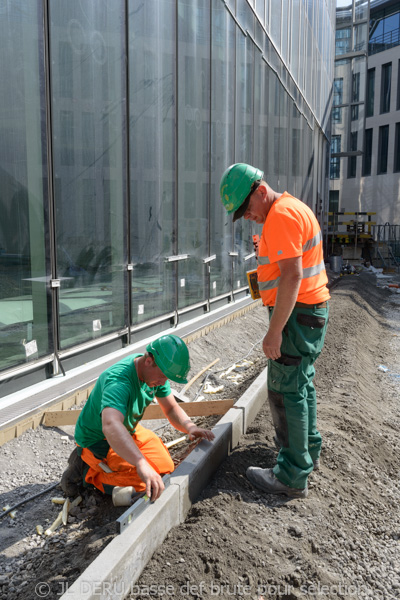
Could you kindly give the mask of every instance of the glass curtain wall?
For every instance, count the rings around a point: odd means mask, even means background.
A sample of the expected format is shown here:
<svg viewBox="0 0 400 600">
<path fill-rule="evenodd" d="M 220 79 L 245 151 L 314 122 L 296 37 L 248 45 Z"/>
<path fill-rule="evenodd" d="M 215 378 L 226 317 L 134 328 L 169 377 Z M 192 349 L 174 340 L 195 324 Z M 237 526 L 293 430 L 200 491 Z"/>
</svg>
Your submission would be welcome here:
<svg viewBox="0 0 400 600">
<path fill-rule="evenodd" d="M 124 70 L 125 61 L 124 2 L 120 0 L 110 2 L 94 0 L 53 0 L 50 4 L 50 41 L 52 89 L 52 106 L 57 257 L 57 274 L 61 282 L 59 301 L 59 325 L 61 350 L 118 330 L 127 324 L 124 313 L 125 299 L 126 249 L 124 245 L 126 219 L 124 209 L 125 158 L 124 154 L 125 108 Z"/>
<path fill-rule="evenodd" d="M 121 347 L 130 326 L 134 335 L 155 319 L 171 324 L 177 313 L 208 306 L 210 301 L 246 294 L 246 271 L 256 268 L 252 238 L 262 228 L 242 219 L 234 224 L 220 203 L 219 185 L 222 172 L 234 162 L 249 162 L 260 168 L 272 189 L 294 193 L 314 208 L 317 184 L 321 186 L 321 117 L 330 102 L 321 90 L 330 74 L 326 49 L 333 45 L 332 17 L 325 2 L 290 0 L 286 14 L 280 2 L 235 0 L 164 0 L 67 0 L 6 0 L 0 10 L 1 56 L 0 63 L 2 136 L 1 140 L 0 301 L 0 371 L 43 357 L 50 362 L 56 349 L 62 360 L 95 345 L 118 338 Z M 343 89 L 343 124 L 350 122 L 350 106 L 361 103 L 350 89 Z M 348 61 L 344 67 L 359 75 L 353 91 L 365 87 L 365 72 Z M 50 284 L 51 276 L 61 281 L 56 293 Z M 364 144 L 359 134 L 356 145 Z M 58 295 L 58 307 L 51 302 Z"/>
<path fill-rule="evenodd" d="M 36 359 L 52 352 L 53 345 L 51 331 L 48 325 L 49 307 L 48 280 L 49 282 L 47 203 L 47 167 L 44 90 L 43 33 L 41 26 L 43 21 L 42 4 L 34 0 L 30 2 L 16 0 L 2 3 L 0 18 L 0 119 L 1 123 L 0 206 L 0 369 L 4 369 Z"/>
<path fill-rule="evenodd" d="M 176 213 L 175 200 L 176 196 L 175 157 L 176 152 L 175 137 L 175 81 L 176 77 L 175 58 L 175 0 L 167 0 L 161 3 L 155 0 L 131 0 L 128 5 L 129 15 L 129 130 L 130 152 L 130 232 L 132 272 L 132 323 L 136 324 L 169 313 L 175 309 L 175 264 L 167 259 L 176 254 Z"/>
</svg>

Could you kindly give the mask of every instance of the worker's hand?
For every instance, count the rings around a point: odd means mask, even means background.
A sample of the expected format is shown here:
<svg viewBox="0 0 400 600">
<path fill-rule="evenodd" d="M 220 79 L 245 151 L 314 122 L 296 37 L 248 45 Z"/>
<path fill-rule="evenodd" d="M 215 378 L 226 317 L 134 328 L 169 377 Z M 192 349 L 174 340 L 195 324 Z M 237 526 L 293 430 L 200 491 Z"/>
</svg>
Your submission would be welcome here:
<svg viewBox="0 0 400 600">
<path fill-rule="evenodd" d="M 199 438 L 205 439 L 209 441 L 212 441 L 215 437 L 214 433 L 210 430 L 205 429 L 197 427 L 195 424 L 192 424 L 187 427 L 187 431 L 189 439 L 192 440 Z"/>
<path fill-rule="evenodd" d="M 281 352 L 280 350 L 282 342 L 282 332 L 276 333 L 269 330 L 263 340 L 263 350 L 267 358 L 275 360 L 281 356 Z"/>
<path fill-rule="evenodd" d="M 136 469 L 138 474 L 140 478 L 146 485 L 146 493 L 149 499 L 153 502 L 159 497 L 165 488 L 164 484 L 161 477 L 143 457 L 136 465 Z"/>
</svg>

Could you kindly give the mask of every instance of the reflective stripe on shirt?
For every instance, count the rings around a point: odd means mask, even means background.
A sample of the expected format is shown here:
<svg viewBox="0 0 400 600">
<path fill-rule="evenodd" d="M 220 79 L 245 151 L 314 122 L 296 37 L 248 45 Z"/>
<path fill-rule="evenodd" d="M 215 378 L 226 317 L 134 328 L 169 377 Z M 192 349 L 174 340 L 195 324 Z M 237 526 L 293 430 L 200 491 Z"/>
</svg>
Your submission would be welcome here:
<svg viewBox="0 0 400 600">
<path fill-rule="evenodd" d="M 309 278 L 314 276 L 320 273 L 325 270 L 325 264 L 323 260 L 322 262 L 317 265 L 312 266 L 307 268 L 303 268 L 303 279 Z"/>
<path fill-rule="evenodd" d="M 271 264 L 270 263 L 270 261 L 268 257 L 266 256 L 258 256 L 257 261 L 258 259 L 258 264 L 263 265 Z"/>
<path fill-rule="evenodd" d="M 306 279 L 314 276 L 320 273 L 325 270 L 325 264 L 323 260 L 320 264 L 310 267 L 303 269 L 303 275 L 302 279 Z M 273 289 L 279 285 L 280 277 L 272 280 L 262 281 L 258 282 L 260 291 L 264 291 Z"/>
<path fill-rule="evenodd" d="M 279 276 L 277 279 L 266 281 L 261 282 L 261 281 L 258 282 L 259 288 L 260 291 L 264 291 L 272 289 L 278 286 L 280 280 Z"/>
<path fill-rule="evenodd" d="M 305 252 L 318 245 L 322 240 L 322 234 L 320 230 L 316 235 L 305 243 L 302 248 L 302 251 Z"/>
</svg>

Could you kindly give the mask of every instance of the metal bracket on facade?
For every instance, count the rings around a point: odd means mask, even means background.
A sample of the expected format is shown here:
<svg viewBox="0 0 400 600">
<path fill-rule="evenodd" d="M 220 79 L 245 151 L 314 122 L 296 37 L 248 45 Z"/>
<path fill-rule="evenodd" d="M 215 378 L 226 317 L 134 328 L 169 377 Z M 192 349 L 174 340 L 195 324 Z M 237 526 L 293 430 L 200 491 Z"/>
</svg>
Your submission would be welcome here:
<svg viewBox="0 0 400 600">
<path fill-rule="evenodd" d="M 54 289 L 55 288 L 60 288 L 60 279 L 51 279 L 50 282 L 50 287 Z"/>
<path fill-rule="evenodd" d="M 247 261 L 254 257 L 255 257 L 255 252 L 254 252 L 250 254 L 245 256 L 244 259 L 244 261 Z"/>
<path fill-rule="evenodd" d="M 216 259 L 216 254 L 212 255 L 208 257 L 203 259 L 203 263 L 206 264 Z"/>
<path fill-rule="evenodd" d="M 228 255 L 232 257 L 236 257 L 240 255 L 239 254 L 238 252 L 228 252 Z"/>
<path fill-rule="evenodd" d="M 181 254 L 183 255 L 178 255 L 170 256 L 165 258 L 166 262 L 174 262 L 188 259 L 190 255 L 186 254 Z"/>
<path fill-rule="evenodd" d="M 130 263 L 131 264 L 127 264 L 127 271 L 133 271 L 134 265 Z"/>
</svg>

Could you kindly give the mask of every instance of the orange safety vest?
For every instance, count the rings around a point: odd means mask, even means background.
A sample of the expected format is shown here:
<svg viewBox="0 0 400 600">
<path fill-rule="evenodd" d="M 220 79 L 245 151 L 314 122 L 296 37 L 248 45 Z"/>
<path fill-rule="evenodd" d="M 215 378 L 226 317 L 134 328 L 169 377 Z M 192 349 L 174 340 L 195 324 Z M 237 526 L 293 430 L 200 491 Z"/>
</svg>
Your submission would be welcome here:
<svg viewBox="0 0 400 600">
<path fill-rule="evenodd" d="M 259 245 L 259 250 L 257 274 L 260 293 L 264 305 L 274 306 L 280 278 L 280 270 L 277 262 L 292 257 L 302 256 L 303 277 L 298 294 L 297 301 L 308 304 L 317 304 L 330 298 L 329 292 L 326 286 L 328 281 L 325 268 L 322 245 L 322 235 L 319 224 L 312 210 L 303 202 L 284 192 L 272 205 L 264 224 Z"/>
</svg>

